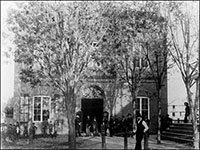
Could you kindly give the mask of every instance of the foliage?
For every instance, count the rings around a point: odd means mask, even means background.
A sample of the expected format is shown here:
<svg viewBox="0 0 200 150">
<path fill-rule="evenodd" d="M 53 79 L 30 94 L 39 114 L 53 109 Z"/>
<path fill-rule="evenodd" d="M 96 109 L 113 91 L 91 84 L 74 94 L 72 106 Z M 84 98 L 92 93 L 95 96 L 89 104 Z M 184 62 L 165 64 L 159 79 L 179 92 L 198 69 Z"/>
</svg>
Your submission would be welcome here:
<svg viewBox="0 0 200 150">
<path fill-rule="evenodd" d="M 22 64 L 21 73 L 21 80 L 27 83 L 31 83 L 33 87 L 41 83 L 56 87 L 59 89 L 63 97 L 67 111 L 68 123 L 70 124 L 69 129 L 69 140 L 71 143 L 70 147 L 75 148 L 75 134 L 74 129 L 76 94 L 84 81 L 87 73 L 88 73 L 87 66 L 91 59 L 91 56 L 95 51 L 94 47 L 92 43 L 101 40 L 106 30 L 104 23 L 101 18 L 101 14 L 107 9 L 106 5 L 100 2 L 95 3 L 89 2 L 29 2 L 20 5 L 18 10 L 14 10 L 10 15 L 8 20 L 9 28 L 15 34 L 14 42 L 16 46 L 15 55 L 15 62 Z"/>
<path fill-rule="evenodd" d="M 21 11 L 13 13 L 13 16 L 9 20 L 10 28 L 15 34 L 15 39 L 14 43 L 18 46 L 15 52 L 15 61 L 24 64 L 21 74 L 21 79 L 25 82 L 30 82 L 33 86 L 41 82 L 41 78 L 50 81 L 55 85 L 64 91 L 65 87 L 61 86 L 63 81 L 68 82 L 72 86 L 83 76 L 92 51 L 93 51 L 91 43 L 101 38 L 104 26 L 98 18 L 97 12 L 99 8 L 95 7 L 92 3 L 71 3 L 74 5 L 64 5 L 59 3 L 31 2 L 24 5 Z M 98 30 L 100 34 L 96 34 Z M 93 10 L 88 8 L 93 7 Z"/>
<path fill-rule="evenodd" d="M 185 2 L 181 5 L 178 5 L 178 3 L 172 7 L 172 3 L 169 3 L 168 9 L 167 9 L 169 21 L 169 28 L 170 36 L 172 43 L 173 47 L 170 49 L 170 53 L 172 57 L 173 62 L 174 61 L 180 72 L 186 89 L 188 103 L 189 103 L 191 118 L 192 123 L 193 127 L 193 144 L 194 148 L 199 148 L 197 122 L 197 116 L 198 100 L 197 96 L 193 99 L 192 95 L 193 95 L 191 88 L 196 82 L 196 88 L 197 89 L 199 94 L 199 75 L 198 71 L 199 61 L 197 58 L 198 54 L 197 53 L 199 50 L 199 45 L 198 41 L 199 37 L 199 25 L 197 25 L 197 22 L 199 22 L 199 9 L 197 6 L 197 15 L 190 12 L 190 9 L 197 5 L 196 4 L 196 2 L 187 3 L 189 2 Z M 196 96 L 199 95 L 196 92 Z"/>
</svg>

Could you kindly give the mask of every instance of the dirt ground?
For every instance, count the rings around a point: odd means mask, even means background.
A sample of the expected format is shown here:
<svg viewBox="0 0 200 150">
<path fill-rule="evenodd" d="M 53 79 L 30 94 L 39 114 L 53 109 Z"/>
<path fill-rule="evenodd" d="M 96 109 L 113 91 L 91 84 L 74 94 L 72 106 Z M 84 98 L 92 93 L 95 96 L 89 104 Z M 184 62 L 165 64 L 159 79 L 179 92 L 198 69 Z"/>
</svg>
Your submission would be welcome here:
<svg viewBox="0 0 200 150">
<path fill-rule="evenodd" d="M 26 139 L 17 139 L 15 143 L 2 143 L 1 146 L 2 149 L 68 149 L 68 139 L 67 135 L 60 135 L 55 139 L 56 138 L 53 139 L 49 137 L 44 137 L 46 138 L 41 137 L 34 139 L 32 144 L 28 144 Z M 102 149 L 101 137 L 97 136 L 93 137 L 92 136 L 90 137 L 77 137 L 76 142 L 77 140 L 77 149 Z M 156 142 L 156 138 L 153 134 L 149 139 L 149 148 L 152 149 L 189 149 L 193 148 L 189 146 L 188 145 L 176 143 L 171 141 L 162 141 L 162 144 L 157 144 Z M 124 141 L 123 137 L 106 137 L 106 149 L 124 149 Z M 128 137 L 128 149 L 134 149 L 135 145 L 135 139 L 130 137 L 129 139 Z"/>
</svg>

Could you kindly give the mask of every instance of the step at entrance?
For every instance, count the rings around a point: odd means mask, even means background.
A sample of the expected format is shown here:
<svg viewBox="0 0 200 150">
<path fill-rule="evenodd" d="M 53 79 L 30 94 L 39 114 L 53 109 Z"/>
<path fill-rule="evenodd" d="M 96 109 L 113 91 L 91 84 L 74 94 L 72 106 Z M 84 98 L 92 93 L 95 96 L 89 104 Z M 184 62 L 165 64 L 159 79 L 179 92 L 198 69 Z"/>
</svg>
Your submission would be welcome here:
<svg viewBox="0 0 200 150">
<path fill-rule="evenodd" d="M 180 143 L 184 143 L 190 145 L 194 144 L 193 143 L 193 131 L 192 124 L 190 123 L 175 123 L 171 125 L 169 125 L 171 126 L 164 131 L 162 131 L 161 135 L 161 139 L 163 140 L 167 140 L 174 141 Z"/>
</svg>

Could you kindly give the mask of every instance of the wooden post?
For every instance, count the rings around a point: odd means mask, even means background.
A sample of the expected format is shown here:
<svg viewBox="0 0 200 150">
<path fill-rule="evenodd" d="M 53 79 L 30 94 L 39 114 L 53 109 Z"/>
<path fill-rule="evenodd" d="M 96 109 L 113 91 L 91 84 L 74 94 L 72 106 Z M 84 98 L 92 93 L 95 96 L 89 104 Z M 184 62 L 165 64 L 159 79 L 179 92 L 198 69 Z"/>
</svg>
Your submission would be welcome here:
<svg viewBox="0 0 200 150">
<path fill-rule="evenodd" d="M 105 123 L 103 121 L 103 124 L 101 126 L 101 130 L 102 144 L 102 149 L 106 149 L 106 144 L 105 133 L 106 135 L 105 127 Z"/>
<path fill-rule="evenodd" d="M 128 139 L 127 132 L 125 132 L 124 135 L 124 150 L 127 150 L 128 148 Z"/>
<path fill-rule="evenodd" d="M 148 150 L 148 133 L 145 133 L 144 136 L 144 150 Z"/>
</svg>

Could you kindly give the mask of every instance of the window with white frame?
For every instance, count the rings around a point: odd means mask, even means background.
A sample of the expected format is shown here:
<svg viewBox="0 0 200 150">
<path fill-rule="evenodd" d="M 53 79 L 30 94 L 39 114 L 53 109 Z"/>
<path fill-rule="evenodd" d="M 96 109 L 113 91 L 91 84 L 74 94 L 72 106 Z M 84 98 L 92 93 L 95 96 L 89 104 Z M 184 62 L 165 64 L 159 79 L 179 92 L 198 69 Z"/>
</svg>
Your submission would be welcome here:
<svg viewBox="0 0 200 150">
<path fill-rule="evenodd" d="M 33 121 L 42 121 L 47 120 L 49 119 L 49 115 L 50 109 L 51 100 L 49 96 L 34 96 L 33 99 Z"/>
<path fill-rule="evenodd" d="M 136 100 L 136 114 L 139 113 L 143 116 L 146 116 L 149 120 L 150 118 L 150 105 L 149 98 L 147 97 L 137 97 Z"/>
<path fill-rule="evenodd" d="M 136 68 L 148 68 L 148 62 L 145 56 L 144 51 L 142 47 L 142 44 L 140 43 L 134 43 L 133 47 L 134 55 L 135 62 Z"/>
</svg>

